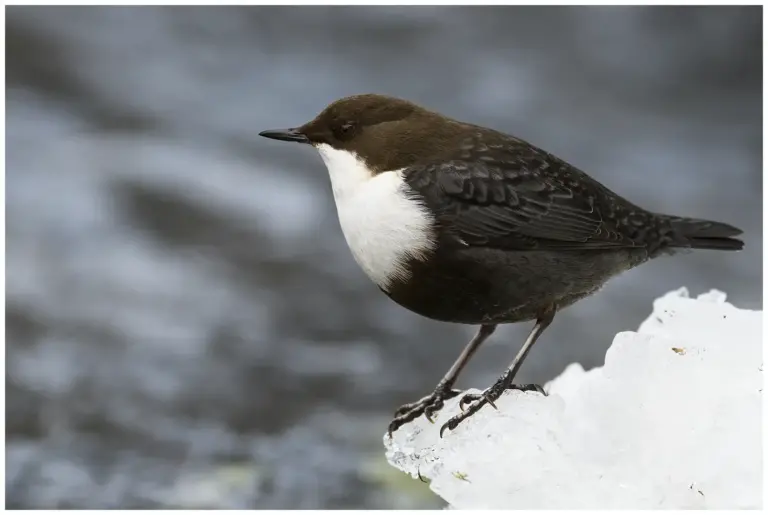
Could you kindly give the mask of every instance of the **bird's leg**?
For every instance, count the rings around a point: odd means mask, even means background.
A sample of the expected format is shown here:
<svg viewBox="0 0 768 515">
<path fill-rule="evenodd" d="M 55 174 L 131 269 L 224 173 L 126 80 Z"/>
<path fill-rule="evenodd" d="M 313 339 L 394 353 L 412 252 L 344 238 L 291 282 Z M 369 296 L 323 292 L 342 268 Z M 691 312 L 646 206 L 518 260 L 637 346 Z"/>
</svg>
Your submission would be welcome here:
<svg viewBox="0 0 768 515">
<path fill-rule="evenodd" d="M 431 394 L 413 403 L 402 405 L 395 413 L 395 417 L 390 424 L 388 430 L 390 437 L 393 432 L 406 423 L 411 421 L 423 414 L 432 422 L 432 415 L 443 407 L 444 401 L 458 395 L 460 391 L 452 388 L 462 370 L 482 343 L 495 331 L 497 325 L 482 325 L 476 334 L 462 352 L 451 368 L 445 375 Z"/>
<path fill-rule="evenodd" d="M 453 430 L 463 421 L 478 411 L 486 404 L 496 407 L 494 403 L 506 389 L 517 389 L 525 391 L 537 391 L 544 394 L 543 389 L 538 385 L 529 384 L 525 385 L 513 385 L 514 378 L 531 348 L 543 332 L 553 320 L 556 309 L 552 307 L 538 317 L 536 323 L 521 349 L 505 373 L 489 388 L 480 394 L 467 394 L 460 400 L 460 406 L 463 411 L 446 422 L 440 429 L 441 437 L 445 429 Z M 469 404 L 465 411 L 464 404 Z"/>
</svg>

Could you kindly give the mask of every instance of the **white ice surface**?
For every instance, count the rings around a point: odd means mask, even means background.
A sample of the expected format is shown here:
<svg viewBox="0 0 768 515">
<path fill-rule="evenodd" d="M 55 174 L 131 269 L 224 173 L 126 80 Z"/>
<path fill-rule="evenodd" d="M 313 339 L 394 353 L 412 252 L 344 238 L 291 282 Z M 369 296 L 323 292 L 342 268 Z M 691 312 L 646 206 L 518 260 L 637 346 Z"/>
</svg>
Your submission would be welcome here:
<svg viewBox="0 0 768 515">
<path fill-rule="evenodd" d="M 691 509 L 762 508 L 762 311 L 741 310 L 726 302 L 724 293 L 713 291 L 692 300 L 684 287 L 654 301 L 654 313 L 634 332 L 618 333 L 606 355 L 604 366 L 586 372 L 577 364 L 569 365 L 562 374 L 544 387 L 550 396 L 510 391 L 497 401 L 498 411 L 488 406 L 439 439 L 439 427 L 458 411 L 459 396 L 447 402 L 432 425 L 423 416 L 395 431 L 392 440 L 383 436 L 389 462 L 406 473 L 429 480 L 431 489 L 455 508 L 544 508 Z"/>
</svg>

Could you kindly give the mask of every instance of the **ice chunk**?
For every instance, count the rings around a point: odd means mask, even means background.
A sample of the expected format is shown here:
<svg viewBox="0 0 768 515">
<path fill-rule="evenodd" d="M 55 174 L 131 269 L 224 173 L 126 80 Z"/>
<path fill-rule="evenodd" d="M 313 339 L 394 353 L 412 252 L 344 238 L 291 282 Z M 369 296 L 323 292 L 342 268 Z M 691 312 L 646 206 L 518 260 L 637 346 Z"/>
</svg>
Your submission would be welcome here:
<svg viewBox="0 0 768 515">
<path fill-rule="evenodd" d="M 546 386 L 549 397 L 530 392 L 508 391 L 497 403 L 499 411 L 487 406 L 440 439 L 439 427 L 458 411 L 459 396 L 447 402 L 432 425 L 423 416 L 384 438 L 389 463 L 407 473 L 431 482 L 430 487 L 454 508 L 498 508 L 733 509 L 762 507 L 762 386 L 761 311 L 741 310 L 726 302 L 724 293 L 713 291 L 692 300 L 684 287 L 655 300 L 653 313 L 636 332 L 618 333 L 607 353 L 604 366 L 588 371 L 574 363 Z"/>
</svg>

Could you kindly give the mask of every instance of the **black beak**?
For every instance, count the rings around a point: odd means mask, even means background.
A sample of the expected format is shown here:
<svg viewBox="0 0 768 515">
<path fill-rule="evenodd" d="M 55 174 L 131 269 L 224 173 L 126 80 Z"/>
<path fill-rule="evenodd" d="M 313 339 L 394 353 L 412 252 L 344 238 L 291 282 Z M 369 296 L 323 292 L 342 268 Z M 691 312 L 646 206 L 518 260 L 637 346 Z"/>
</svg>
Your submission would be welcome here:
<svg viewBox="0 0 768 515">
<path fill-rule="evenodd" d="M 304 143 L 310 143 L 309 139 L 303 134 L 296 129 L 280 129 L 278 130 L 269 130 L 260 132 L 259 135 L 267 138 L 284 141 Z"/>
</svg>

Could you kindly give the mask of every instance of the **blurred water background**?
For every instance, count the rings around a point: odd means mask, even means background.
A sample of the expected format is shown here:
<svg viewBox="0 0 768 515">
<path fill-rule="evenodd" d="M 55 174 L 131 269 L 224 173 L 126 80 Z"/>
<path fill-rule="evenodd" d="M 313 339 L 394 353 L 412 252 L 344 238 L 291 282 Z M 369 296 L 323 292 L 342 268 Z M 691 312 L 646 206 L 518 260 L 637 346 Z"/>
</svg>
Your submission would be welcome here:
<svg viewBox="0 0 768 515">
<path fill-rule="evenodd" d="M 740 307 L 761 308 L 762 186 L 761 151 L 761 8 L 554 8 L 252 7 L 248 8 L 8 7 L 6 22 L 7 51 L 6 488 L 8 506 L 19 508 L 385 508 L 442 506 L 426 488 L 384 464 L 381 439 L 394 408 L 429 392 L 462 349 L 474 329 L 427 321 L 394 305 L 356 268 L 338 227 L 326 171 L 313 150 L 258 138 L 258 131 L 306 122 L 331 101 L 353 93 L 376 92 L 405 97 L 454 117 L 511 132 L 568 160 L 635 202 L 654 210 L 727 221 L 744 229 L 747 249 L 739 254 L 704 252 L 657 260 L 612 281 L 602 292 L 562 313 L 531 354 L 518 379 L 545 382 L 575 360 L 590 368 L 600 364 L 615 332 L 636 329 L 658 295 L 684 284 L 694 293 L 719 287 Z M 492 382 L 517 350 L 531 326 L 524 324 L 500 329 L 470 365 L 459 386 L 483 388 Z"/>
</svg>

